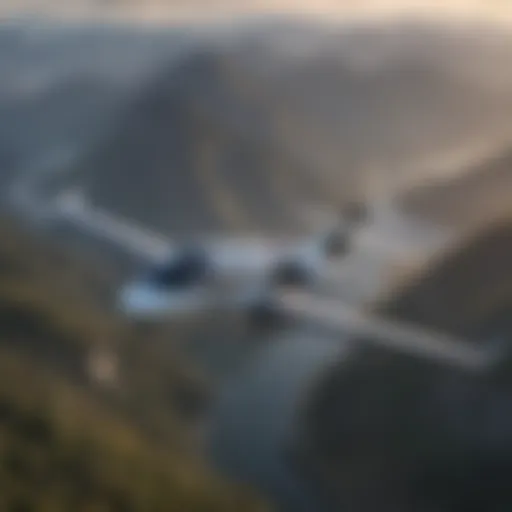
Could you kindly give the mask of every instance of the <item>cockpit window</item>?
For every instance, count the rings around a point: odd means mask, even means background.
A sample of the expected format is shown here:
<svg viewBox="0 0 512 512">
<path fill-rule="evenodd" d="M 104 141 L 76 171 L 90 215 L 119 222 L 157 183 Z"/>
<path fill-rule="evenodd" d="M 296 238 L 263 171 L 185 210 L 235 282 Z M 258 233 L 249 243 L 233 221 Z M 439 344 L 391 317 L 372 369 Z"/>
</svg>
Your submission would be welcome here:
<svg viewBox="0 0 512 512">
<path fill-rule="evenodd" d="M 208 266 L 207 258 L 203 251 L 195 248 L 184 250 L 170 261 L 153 269 L 149 277 L 150 281 L 160 287 L 169 288 L 185 288 L 196 284 L 205 277 Z"/>
</svg>

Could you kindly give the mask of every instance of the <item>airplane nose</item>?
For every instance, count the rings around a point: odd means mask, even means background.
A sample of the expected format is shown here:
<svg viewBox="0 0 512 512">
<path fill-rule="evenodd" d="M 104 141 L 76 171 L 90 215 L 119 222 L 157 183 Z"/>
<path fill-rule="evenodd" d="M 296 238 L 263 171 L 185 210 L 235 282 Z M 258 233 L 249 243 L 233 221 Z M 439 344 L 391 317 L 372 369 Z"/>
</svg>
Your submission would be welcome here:
<svg viewBox="0 0 512 512">
<path fill-rule="evenodd" d="M 195 294 L 191 294 L 190 291 L 180 290 L 161 290 L 143 281 L 129 283 L 119 290 L 117 301 L 117 308 L 124 314 L 133 318 L 136 317 L 140 319 L 147 318 L 147 319 L 164 317 L 168 318 L 182 315 L 186 313 L 193 313 L 202 307 L 204 302 Z"/>
<path fill-rule="evenodd" d="M 129 313 L 133 309 L 134 303 L 134 293 L 133 288 L 130 284 L 130 286 L 126 286 L 121 289 L 118 294 L 117 301 L 118 308 L 125 313 Z"/>
<path fill-rule="evenodd" d="M 145 283 L 133 283 L 126 286 L 119 292 L 118 301 L 118 307 L 124 314 L 132 317 L 145 318 L 155 318 L 165 314 L 168 317 L 171 313 L 188 311 L 190 304 L 186 301 L 186 297 L 175 294 L 172 296 L 168 293 L 156 290 L 151 286 Z"/>
</svg>

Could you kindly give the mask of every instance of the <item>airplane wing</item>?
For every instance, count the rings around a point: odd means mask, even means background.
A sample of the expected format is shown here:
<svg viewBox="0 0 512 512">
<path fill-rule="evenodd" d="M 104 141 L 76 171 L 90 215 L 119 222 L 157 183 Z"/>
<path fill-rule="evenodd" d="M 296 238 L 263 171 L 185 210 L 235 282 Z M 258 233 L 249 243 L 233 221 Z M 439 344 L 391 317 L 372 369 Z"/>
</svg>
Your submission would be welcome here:
<svg viewBox="0 0 512 512">
<path fill-rule="evenodd" d="M 330 226 L 333 229 L 345 230 L 352 233 L 352 244 L 366 252 L 375 252 L 385 257 L 394 257 L 414 259 L 422 258 L 426 248 L 440 247 L 450 240 L 453 234 L 448 227 L 431 224 L 421 219 L 403 215 L 391 201 L 374 201 L 368 211 L 366 216 L 362 221 L 354 223 L 350 218 L 328 206 L 320 204 L 313 204 L 301 208 L 301 219 L 311 232 L 320 232 Z"/>
<path fill-rule="evenodd" d="M 126 251 L 145 260 L 152 261 L 159 261 L 166 257 L 176 249 L 176 245 L 161 235 L 153 232 L 149 229 L 134 222 L 114 215 L 90 204 L 81 190 L 77 189 L 69 189 L 60 193 L 54 200 L 53 207 L 61 217 L 90 233 L 122 247 Z"/>
<path fill-rule="evenodd" d="M 178 251 L 184 242 L 173 240 L 134 221 L 114 214 L 91 204 L 80 189 L 68 189 L 60 193 L 54 200 L 53 207 L 58 215 L 88 232 L 120 247 L 132 254 L 148 262 L 159 262 L 164 261 Z M 290 238 L 281 240 L 258 236 L 247 236 L 203 235 L 198 234 L 192 237 L 209 250 L 216 263 L 219 267 L 242 272 L 249 268 L 256 267 L 267 263 L 288 248 L 292 242 Z"/>
<path fill-rule="evenodd" d="M 276 306 L 282 313 L 307 320 L 331 330 L 351 333 L 358 336 L 363 336 L 371 342 L 376 343 L 413 354 L 418 355 L 472 370 L 484 370 L 498 360 L 501 355 L 501 350 L 479 348 L 461 339 L 429 329 L 375 316 L 349 307 L 337 300 L 320 298 L 311 294 L 303 292 L 282 293 L 276 300 Z"/>
</svg>

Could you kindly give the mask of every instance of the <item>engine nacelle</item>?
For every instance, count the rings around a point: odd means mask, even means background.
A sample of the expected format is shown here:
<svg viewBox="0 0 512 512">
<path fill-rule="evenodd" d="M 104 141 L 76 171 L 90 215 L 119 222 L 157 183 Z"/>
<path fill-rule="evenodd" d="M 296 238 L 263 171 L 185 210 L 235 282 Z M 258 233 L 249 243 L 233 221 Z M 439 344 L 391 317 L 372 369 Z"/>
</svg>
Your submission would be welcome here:
<svg viewBox="0 0 512 512">
<path fill-rule="evenodd" d="M 148 274 L 147 279 L 157 286 L 164 288 L 182 289 L 196 284 L 209 278 L 212 272 L 210 261 L 207 253 L 202 247 L 191 244 L 180 250 L 178 254 L 173 255 L 170 259 L 152 267 Z"/>
<path fill-rule="evenodd" d="M 350 245 L 349 234 L 345 232 L 339 231 L 333 231 L 325 236 L 324 240 L 322 242 L 322 248 L 324 255 L 328 258 L 341 258 L 347 255 L 350 249 Z"/>
</svg>

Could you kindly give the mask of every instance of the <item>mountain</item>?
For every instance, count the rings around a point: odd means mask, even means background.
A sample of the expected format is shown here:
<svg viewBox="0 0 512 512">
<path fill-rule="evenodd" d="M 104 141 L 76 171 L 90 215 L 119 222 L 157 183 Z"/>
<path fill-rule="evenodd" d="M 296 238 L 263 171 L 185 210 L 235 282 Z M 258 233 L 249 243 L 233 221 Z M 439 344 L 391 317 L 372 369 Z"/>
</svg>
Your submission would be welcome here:
<svg viewBox="0 0 512 512">
<path fill-rule="evenodd" d="M 310 24 L 279 24 L 198 37 L 196 43 L 173 57 L 126 108 L 102 142 L 80 164 L 82 179 L 97 204 L 166 232 L 219 229 L 280 231 L 305 228 L 300 214 L 307 203 L 321 201 L 337 205 L 349 198 L 394 193 L 459 174 L 485 151 L 496 151 L 504 146 L 512 125 L 512 75 L 507 65 L 512 49 L 508 36 L 483 27 L 430 25 L 426 23 L 400 22 L 388 25 L 368 24 L 339 27 Z M 452 158 L 449 167 L 442 163 L 444 156 Z M 464 153 L 457 160 L 452 153 Z"/>
<path fill-rule="evenodd" d="M 488 157 L 467 166 L 464 173 L 440 182 L 433 182 L 417 188 L 402 196 L 398 201 L 403 209 L 416 216 L 440 225 L 450 225 L 460 230 L 470 230 L 510 215 L 511 211 L 510 198 L 512 194 L 512 152 L 509 143 L 502 150 L 489 154 Z"/>
</svg>

